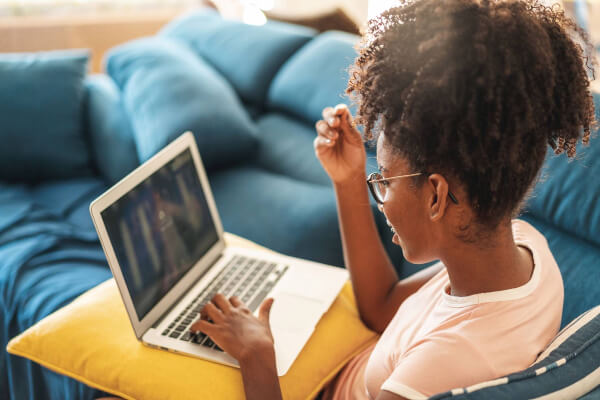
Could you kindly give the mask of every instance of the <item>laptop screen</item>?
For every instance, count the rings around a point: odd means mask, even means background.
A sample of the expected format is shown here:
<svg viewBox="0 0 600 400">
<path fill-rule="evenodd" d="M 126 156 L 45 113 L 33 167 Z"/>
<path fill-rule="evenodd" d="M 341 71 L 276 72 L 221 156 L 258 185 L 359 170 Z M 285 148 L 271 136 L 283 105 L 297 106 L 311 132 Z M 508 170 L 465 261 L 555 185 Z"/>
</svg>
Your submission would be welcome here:
<svg viewBox="0 0 600 400">
<path fill-rule="evenodd" d="M 151 175 L 101 213 L 108 235 L 117 258 L 140 321 L 218 240 L 218 234 L 212 218 L 190 150 L 186 149 L 172 160 Z"/>
</svg>

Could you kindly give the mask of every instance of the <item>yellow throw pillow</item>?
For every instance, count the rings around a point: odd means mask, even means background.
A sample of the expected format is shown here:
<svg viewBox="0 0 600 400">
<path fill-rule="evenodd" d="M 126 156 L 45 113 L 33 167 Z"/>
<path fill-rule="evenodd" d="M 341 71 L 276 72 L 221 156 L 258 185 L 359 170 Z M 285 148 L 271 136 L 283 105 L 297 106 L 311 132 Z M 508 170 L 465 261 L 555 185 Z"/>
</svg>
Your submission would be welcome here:
<svg viewBox="0 0 600 400">
<path fill-rule="evenodd" d="M 244 399 L 241 375 L 239 369 L 196 358 L 147 347 L 136 339 L 114 279 L 109 279 L 78 297 L 73 302 L 49 315 L 10 341 L 7 346 L 7 352 L 27 358 L 57 372 L 71 377 L 88 385 L 127 399 L 159 400 L 170 399 Z M 376 340 L 376 334 L 365 327 L 360 321 L 351 286 L 348 281 L 328 312 L 323 316 L 314 333 L 286 375 L 280 378 L 284 399 L 310 399 L 315 397 L 323 387 L 351 358 Z M 258 245 L 230 234 L 225 234 L 226 241 L 231 245 L 260 248 Z"/>
</svg>

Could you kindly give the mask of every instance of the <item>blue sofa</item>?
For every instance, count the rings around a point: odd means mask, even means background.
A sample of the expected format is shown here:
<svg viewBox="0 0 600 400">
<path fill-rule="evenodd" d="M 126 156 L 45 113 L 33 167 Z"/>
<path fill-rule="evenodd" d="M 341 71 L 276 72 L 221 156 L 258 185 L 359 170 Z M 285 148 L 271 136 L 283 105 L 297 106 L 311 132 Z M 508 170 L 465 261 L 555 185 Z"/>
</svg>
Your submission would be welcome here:
<svg viewBox="0 0 600 400">
<path fill-rule="evenodd" d="M 9 174 L 0 174 L 0 304 L 2 312 L 2 344 L 89 289 L 112 277 L 87 211 L 92 200 L 187 128 L 195 133 L 225 230 L 285 253 L 343 267 L 343 261 L 334 195 L 329 181 L 314 155 L 312 143 L 322 108 L 344 102 L 348 66 L 354 61 L 357 37 L 339 32 L 316 33 L 308 28 L 273 22 L 259 28 L 221 19 L 213 10 L 198 10 L 171 22 L 156 36 L 128 43 L 112 50 L 105 59 L 107 74 L 82 77 L 83 94 L 80 131 L 85 147 L 85 165 L 60 178 L 44 176 L 21 181 Z M 582 148 L 580 160 L 568 163 L 565 157 L 548 156 L 544 173 L 521 217 L 543 231 L 562 270 L 565 286 L 563 326 L 589 308 L 600 303 L 600 139 L 595 138 L 589 148 Z M 0 399 L 93 399 L 104 393 L 3 351 L 0 356 Z M 399 249 L 392 244 L 388 227 L 373 205 L 380 234 L 400 276 L 405 277 L 422 267 L 405 262 Z M 370 146 L 368 169 L 375 171 L 374 149 Z M 72 151 L 64 148 L 64 157 L 72 157 Z M 9 123 L 0 119 L 0 128 Z"/>
</svg>

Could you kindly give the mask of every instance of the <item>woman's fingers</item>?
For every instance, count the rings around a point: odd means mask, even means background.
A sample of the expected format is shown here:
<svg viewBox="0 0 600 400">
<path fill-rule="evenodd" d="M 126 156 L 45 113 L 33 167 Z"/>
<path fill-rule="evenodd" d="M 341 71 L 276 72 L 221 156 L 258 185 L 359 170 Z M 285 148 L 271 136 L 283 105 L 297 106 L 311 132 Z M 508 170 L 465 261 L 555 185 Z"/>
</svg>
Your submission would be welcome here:
<svg viewBox="0 0 600 400">
<path fill-rule="evenodd" d="M 328 124 L 324 121 L 323 120 L 319 120 L 316 124 L 315 126 L 318 134 L 327 138 L 333 140 L 337 139 L 338 135 L 338 134 L 337 130 L 330 128 Z"/>
<path fill-rule="evenodd" d="M 229 300 L 231 304 L 235 307 L 239 307 L 243 305 L 243 302 L 236 296 L 231 296 Z"/>
<path fill-rule="evenodd" d="M 211 301 L 211 302 L 217 306 L 221 312 L 226 315 L 230 313 L 231 311 L 231 305 L 224 295 L 220 293 L 216 293 Z"/>
<path fill-rule="evenodd" d="M 204 333 L 210 336 L 212 335 L 214 331 L 213 332 L 214 325 L 204 320 L 199 320 L 193 324 L 190 328 L 190 332 L 196 333 L 199 331 Z"/>
<path fill-rule="evenodd" d="M 268 326 L 270 326 L 269 323 L 269 319 L 270 313 L 274 300 L 273 298 L 268 298 L 264 300 L 259 309 L 259 320 L 260 320 Z"/>
<path fill-rule="evenodd" d="M 333 113 L 340 119 L 339 128 L 343 133 L 345 138 L 351 141 L 358 143 L 362 143 L 362 138 L 352 122 L 352 116 L 349 109 L 345 104 L 341 103 L 336 106 L 333 110 Z"/>
<path fill-rule="evenodd" d="M 220 323 L 223 319 L 223 314 L 212 302 L 208 302 L 204 307 L 201 312 L 202 317 L 206 316 L 210 319 L 216 323 Z M 202 321 L 205 318 L 201 318 Z"/>
<path fill-rule="evenodd" d="M 323 119 L 327 124 L 329 129 L 331 129 L 335 132 L 342 134 L 345 140 L 347 140 L 354 144 L 362 144 L 362 137 L 354 125 L 350 111 L 346 104 L 340 103 L 333 108 L 329 106 L 322 111 Z"/>
<path fill-rule="evenodd" d="M 331 148 L 335 146 L 336 142 L 321 135 L 318 135 L 314 140 L 313 144 L 315 150 L 317 154 L 320 154 L 323 150 Z"/>
<path fill-rule="evenodd" d="M 339 126 L 340 122 L 340 118 L 336 113 L 335 109 L 331 107 L 325 107 L 327 108 L 323 109 L 322 114 L 323 120 L 327 123 L 329 127 L 334 128 L 340 127 Z"/>
</svg>

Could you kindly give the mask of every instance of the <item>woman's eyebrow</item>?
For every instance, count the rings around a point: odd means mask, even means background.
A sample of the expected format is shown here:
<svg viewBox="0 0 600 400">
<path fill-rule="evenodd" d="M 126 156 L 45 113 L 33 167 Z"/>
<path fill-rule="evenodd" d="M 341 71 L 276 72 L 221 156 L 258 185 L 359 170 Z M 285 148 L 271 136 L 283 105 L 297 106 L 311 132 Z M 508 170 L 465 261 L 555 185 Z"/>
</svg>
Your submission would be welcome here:
<svg viewBox="0 0 600 400">
<path fill-rule="evenodd" d="M 380 172 L 387 172 L 387 169 L 380 165 L 378 165 L 378 168 Z"/>
</svg>

